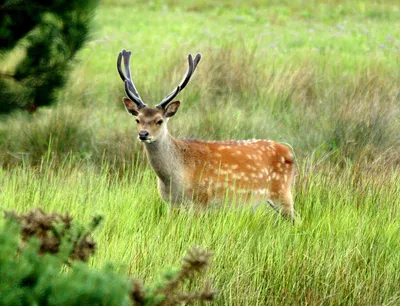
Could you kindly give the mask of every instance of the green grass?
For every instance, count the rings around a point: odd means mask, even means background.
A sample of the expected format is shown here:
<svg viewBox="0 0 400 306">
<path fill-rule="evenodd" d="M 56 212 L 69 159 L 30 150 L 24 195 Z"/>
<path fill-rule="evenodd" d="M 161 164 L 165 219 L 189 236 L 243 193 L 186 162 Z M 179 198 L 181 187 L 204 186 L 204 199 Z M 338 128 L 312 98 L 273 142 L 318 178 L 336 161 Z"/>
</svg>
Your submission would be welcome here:
<svg viewBox="0 0 400 306">
<path fill-rule="evenodd" d="M 2 208 L 23 211 L 39 206 L 48 211 L 70 211 L 73 216 L 83 221 L 97 213 L 105 215 L 105 224 L 97 236 L 99 251 L 90 264 L 98 268 L 112 260 L 121 271 L 151 280 L 167 265 L 175 266 L 190 246 L 199 245 L 215 251 L 210 273 L 219 292 L 217 305 L 316 304 L 397 305 L 400 301 L 400 102 L 400 5 L 395 1 L 271 1 L 267 4 L 254 0 L 245 5 L 230 1 L 139 1 L 135 2 L 107 0 L 100 5 L 94 21 L 92 39 L 79 54 L 67 86 L 60 92 L 58 106 L 39 110 L 35 115 L 16 113 L 0 121 L 0 201 Z M 123 87 L 116 70 L 116 56 L 122 48 L 131 49 L 134 80 L 145 103 L 154 105 L 173 89 L 184 73 L 186 53 L 202 52 L 203 58 L 191 83 L 179 97 L 182 103 L 179 113 L 169 124 L 172 134 L 181 137 L 209 139 L 265 138 L 290 143 L 294 148 L 298 163 L 295 191 L 295 205 L 303 221 L 294 226 L 284 221 L 267 206 L 254 212 L 226 207 L 198 213 L 188 210 L 171 211 L 157 193 L 154 173 L 149 167 L 136 138 L 135 122 L 122 107 Z M 2 67 L 12 71 L 12 60 L 5 58 Z"/>
<path fill-rule="evenodd" d="M 296 191 L 296 207 L 302 218 L 302 222 L 294 226 L 285 221 L 266 205 L 253 212 L 245 209 L 234 209 L 227 207 L 196 213 L 190 210 L 170 210 L 158 197 L 154 182 L 156 178 L 150 169 L 127 168 L 125 175 L 110 174 L 106 166 L 99 172 L 93 168 L 84 167 L 80 168 L 67 162 L 63 167 L 45 166 L 34 170 L 30 168 L 18 168 L 0 173 L 0 181 L 2 188 L 1 203 L 5 203 L 4 208 L 24 211 L 39 205 L 49 211 L 68 211 L 79 220 L 87 220 L 96 213 L 102 213 L 106 220 L 102 230 L 97 233 L 98 251 L 91 264 L 99 268 L 109 261 L 115 262 L 121 272 L 133 274 L 150 281 L 167 266 L 177 265 L 179 259 L 190 246 L 200 245 L 214 251 L 213 262 L 209 272 L 219 293 L 217 302 L 222 305 L 309 304 L 378 304 L 395 305 L 399 302 L 400 226 L 400 208 L 398 201 L 400 194 L 399 174 L 385 175 L 375 173 L 375 179 L 371 179 L 371 173 L 361 174 L 349 169 L 339 173 L 332 169 L 319 170 L 315 165 L 307 172 L 299 173 Z"/>
</svg>

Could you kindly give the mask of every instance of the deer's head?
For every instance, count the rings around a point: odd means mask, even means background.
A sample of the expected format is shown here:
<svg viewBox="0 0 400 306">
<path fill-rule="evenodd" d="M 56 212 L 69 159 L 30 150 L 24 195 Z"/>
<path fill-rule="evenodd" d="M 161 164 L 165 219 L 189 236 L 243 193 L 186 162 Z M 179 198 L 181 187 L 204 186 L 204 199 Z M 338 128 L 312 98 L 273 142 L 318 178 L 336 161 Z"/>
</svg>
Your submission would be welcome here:
<svg viewBox="0 0 400 306">
<path fill-rule="evenodd" d="M 123 98 L 124 105 L 128 113 L 136 117 L 138 132 L 138 138 L 142 141 L 148 143 L 154 142 L 167 133 L 167 123 L 168 119 L 176 114 L 180 105 L 179 101 L 171 101 L 177 96 L 179 92 L 185 88 L 194 72 L 201 58 L 201 54 L 197 54 L 194 59 L 190 53 L 188 56 L 188 64 L 189 66 L 185 76 L 177 88 L 165 97 L 159 104 L 154 107 L 148 107 L 142 100 L 132 81 L 129 64 L 130 61 L 131 51 L 122 50 L 118 55 L 117 64 L 118 73 L 125 84 L 125 90 L 127 97 Z M 121 61 L 124 58 L 125 74 L 123 72 L 121 66 Z"/>
</svg>

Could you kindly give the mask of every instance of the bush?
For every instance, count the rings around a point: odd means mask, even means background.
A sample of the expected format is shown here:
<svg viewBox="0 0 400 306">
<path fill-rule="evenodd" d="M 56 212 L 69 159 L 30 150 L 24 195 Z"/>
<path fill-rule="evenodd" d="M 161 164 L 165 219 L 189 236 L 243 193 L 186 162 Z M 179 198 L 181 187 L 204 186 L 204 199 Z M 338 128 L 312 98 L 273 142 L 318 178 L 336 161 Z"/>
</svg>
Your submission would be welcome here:
<svg viewBox="0 0 400 306">
<path fill-rule="evenodd" d="M 92 233 L 99 225 L 101 218 L 96 216 L 88 226 L 84 226 L 74 221 L 69 215 L 48 214 L 38 209 L 23 215 L 19 215 L 13 212 L 6 213 L 5 221 L 0 230 L 0 294 L 0 305 L 132 305 L 172 305 L 199 300 L 204 301 L 213 299 L 214 293 L 207 282 L 203 290 L 186 293 L 182 292 L 179 285 L 186 280 L 192 280 L 196 273 L 202 273 L 207 269 L 209 258 L 209 253 L 198 249 L 191 249 L 180 270 L 169 270 L 157 284 L 149 286 L 143 286 L 143 282 L 115 272 L 111 264 L 100 270 L 92 269 L 84 263 L 94 253 L 96 246 L 91 237 Z M 66 269 L 65 273 L 59 273 Z"/>
</svg>

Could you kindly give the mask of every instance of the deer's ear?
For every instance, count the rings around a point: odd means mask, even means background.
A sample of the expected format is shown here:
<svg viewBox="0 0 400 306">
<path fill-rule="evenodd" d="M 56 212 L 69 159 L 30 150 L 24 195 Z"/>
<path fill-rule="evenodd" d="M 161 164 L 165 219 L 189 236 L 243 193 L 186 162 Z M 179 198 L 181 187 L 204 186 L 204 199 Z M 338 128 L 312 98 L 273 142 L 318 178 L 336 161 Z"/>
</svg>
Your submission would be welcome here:
<svg viewBox="0 0 400 306">
<path fill-rule="evenodd" d="M 138 114 L 138 108 L 136 104 L 131 100 L 130 99 L 125 97 L 123 100 L 125 107 L 128 113 L 134 116 L 137 116 Z"/>
<path fill-rule="evenodd" d="M 180 105 L 180 101 L 175 101 L 171 103 L 166 107 L 165 113 L 165 117 L 170 117 L 174 116 L 177 112 L 178 110 Z"/>
</svg>

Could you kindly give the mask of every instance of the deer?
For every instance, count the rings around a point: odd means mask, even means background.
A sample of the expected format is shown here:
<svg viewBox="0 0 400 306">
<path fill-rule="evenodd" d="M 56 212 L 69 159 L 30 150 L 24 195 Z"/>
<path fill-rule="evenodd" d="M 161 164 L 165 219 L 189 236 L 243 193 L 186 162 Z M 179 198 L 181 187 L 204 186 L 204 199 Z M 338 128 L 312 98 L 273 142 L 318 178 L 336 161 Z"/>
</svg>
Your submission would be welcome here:
<svg viewBox="0 0 400 306">
<path fill-rule="evenodd" d="M 188 201 L 196 206 L 205 207 L 219 201 L 223 201 L 227 196 L 240 198 L 240 203 L 249 203 L 257 207 L 263 203 L 267 203 L 284 217 L 295 220 L 296 214 L 293 201 L 292 188 L 295 169 L 294 156 L 290 147 L 274 141 L 253 139 L 249 140 L 209 141 L 190 139 L 176 139 L 169 132 L 167 126 L 169 119 L 175 116 L 180 106 L 180 101 L 174 99 L 188 84 L 196 69 L 201 59 L 201 53 L 194 57 L 189 53 L 187 71 L 179 85 L 158 104 L 154 107 L 147 106 L 142 100 L 131 78 L 130 63 L 131 52 L 124 49 L 119 54 L 117 60 L 117 70 L 124 84 L 126 96 L 123 100 L 126 111 L 136 119 L 138 135 L 138 139 L 144 144 L 145 151 L 150 164 L 157 176 L 158 191 L 162 199 L 173 206 Z M 121 66 L 122 58 L 124 63 L 125 74 Z"/>
</svg>

